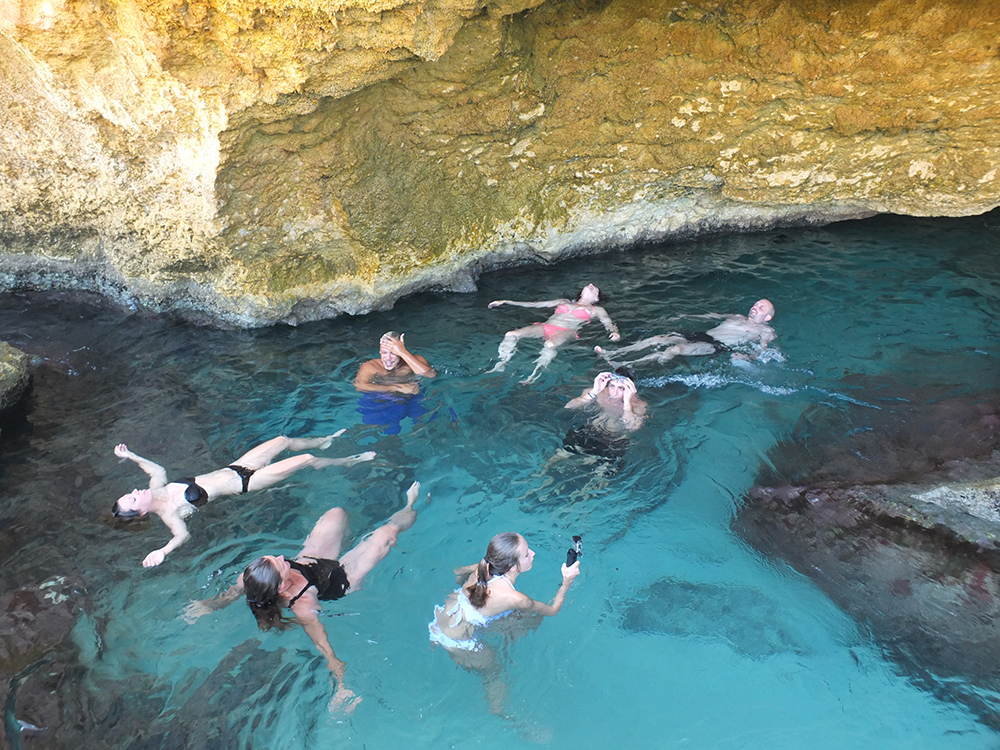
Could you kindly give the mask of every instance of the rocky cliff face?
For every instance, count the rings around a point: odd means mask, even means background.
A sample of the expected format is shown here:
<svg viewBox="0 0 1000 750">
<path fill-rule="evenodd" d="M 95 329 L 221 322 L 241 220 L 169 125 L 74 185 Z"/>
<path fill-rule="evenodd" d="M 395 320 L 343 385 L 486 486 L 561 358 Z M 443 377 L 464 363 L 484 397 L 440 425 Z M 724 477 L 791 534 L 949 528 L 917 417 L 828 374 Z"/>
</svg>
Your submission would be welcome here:
<svg viewBox="0 0 1000 750">
<path fill-rule="evenodd" d="M 498 0 L 329 0 L 12 0 L 0 8 L 0 279 L 7 285 L 96 290 L 125 302 L 238 325 L 294 322 L 384 307 L 408 291 L 429 287 L 468 288 L 481 268 L 699 232 L 760 227 L 782 222 L 827 221 L 885 211 L 922 215 L 969 215 L 997 207 L 1000 163 L 1000 3 L 990 0 L 831 2 L 764 0 L 700 4 L 646 0 Z"/>
</svg>

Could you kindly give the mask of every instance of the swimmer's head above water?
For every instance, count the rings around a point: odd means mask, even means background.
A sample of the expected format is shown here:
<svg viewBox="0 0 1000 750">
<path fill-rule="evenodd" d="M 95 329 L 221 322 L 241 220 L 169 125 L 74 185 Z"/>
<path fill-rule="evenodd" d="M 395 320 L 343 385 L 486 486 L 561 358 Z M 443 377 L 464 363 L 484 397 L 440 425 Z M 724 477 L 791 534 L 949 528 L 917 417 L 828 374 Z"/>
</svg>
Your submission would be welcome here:
<svg viewBox="0 0 1000 750">
<path fill-rule="evenodd" d="M 623 393 L 626 387 L 625 383 L 630 382 L 635 385 L 635 376 L 632 370 L 625 366 L 621 366 L 612 371 L 609 375 L 607 386 L 610 392 Z"/>
<path fill-rule="evenodd" d="M 534 553 L 529 547 L 525 539 L 519 534 L 512 532 L 504 532 L 496 535 L 491 539 L 484 557 L 477 565 L 477 581 L 465 589 L 471 603 L 478 608 L 484 605 L 488 596 L 488 584 L 491 578 L 502 576 L 515 569 L 519 573 L 531 569 Z"/>
<path fill-rule="evenodd" d="M 382 335 L 379 342 L 380 358 L 386 370 L 392 370 L 400 363 L 401 357 L 394 351 L 395 345 L 402 342 L 403 338 L 403 334 L 393 331 L 389 331 Z"/>
<path fill-rule="evenodd" d="M 287 568 L 288 564 L 283 557 L 263 556 L 248 564 L 243 573 L 243 584 L 248 605 L 254 615 L 260 629 L 266 631 L 275 627 L 283 630 L 289 622 L 283 615 L 279 601 L 280 591 L 285 579 L 281 567 Z"/>
<path fill-rule="evenodd" d="M 593 305 L 602 300 L 601 291 L 597 286 L 591 283 L 586 286 L 582 289 L 577 301 L 578 304 L 589 305 Z"/>
<path fill-rule="evenodd" d="M 112 513 L 115 518 L 125 521 L 140 519 L 149 513 L 152 502 L 152 489 L 136 489 L 120 498 L 112 505 Z"/>
<path fill-rule="evenodd" d="M 770 321 L 775 316 L 775 309 L 773 304 L 767 299 L 760 299 L 752 307 L 747 317 L 755 323 L 764 324 Z"/>
</svg>

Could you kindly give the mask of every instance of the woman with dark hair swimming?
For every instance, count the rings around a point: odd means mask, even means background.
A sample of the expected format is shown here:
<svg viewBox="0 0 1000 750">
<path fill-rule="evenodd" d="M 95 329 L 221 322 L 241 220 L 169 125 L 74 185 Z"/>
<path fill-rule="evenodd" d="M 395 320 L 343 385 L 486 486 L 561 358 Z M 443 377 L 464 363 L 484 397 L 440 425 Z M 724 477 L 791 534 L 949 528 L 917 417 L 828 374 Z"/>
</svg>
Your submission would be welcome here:
<svg viewBox="0 0 1000 750">
<path fill-rule="evenodd" d="M 578 300 L 561 299 L 533 302 L 522 302 L 507 300 L 499 300 L 489 303 L 488 307 L 492 309 L 501 305 L 510 305 L 528 308 L 556 308 L 547 321 L 507 332 L 498 349 L 499 360 L 491 372 L 502 372 L 512 357 L 521 338 L 544 338 L 544 344 L 534 370 L 528 378 L 520 382 L 525 385 L 534 382 L 542 371 L 555 357 L 557 348 L 579 337 L 578 330 L 593 318 L 599 319 L 609 333 L 609 339 L 615 343 L 621 339 L 617 328 L 604 308 L 596 304 L 600 299 L 600 290 L 594 284 L 589 284 L 581 290 Z"/>
<path fill-rule="evenodd" d="M 455 590 L 442 606 L 435 607 L 434 616 L 428 627 L 431 641 L 444 647 L 455 662 L 467 670 L 480 672 L 492 713 L 501 713 L 507 689 L 502 665 L 494 649 L 480 639 L 484 629 L 492 623 L 520 615 L 554 616 L 562 608 L 569 587 L 580 571 L 578 560 L 570 566 L 561 565 L 562 582 L 550 604 L 534 600 L 517 590 L 514 585 L 518 575 L 531 569 L 535 554 L 522 535 L 506 531 L 492 537 L 483 559 L 476 564 L 456 569 L 455 573 L 465 585 Z"/>
<path fill-rule="evenodd" d="M 336 656 L 318 614 L 322 611 L 320 602 L 339 599 L 359 588 L 365 576 L 386 556 L 397 541 L 399 533 L 412 527 L 418 515 L 413 506 L 419 494 L 420 484 L 415 481 L 407 491 L 407 504 L 391 516 L 385 524 L 366 535 L 355 547 L 340 556 L 342 546 L 349 533 L 347 514 L 342 508 L 335 507 L 323 514 L 307 537 L 301 550 L 292 561 L 280 556 L 266 555 L 256 559 L 247 566 L 234 586 L 215 598 L 193 602 L 185 609 L 184 619 L 191 624 L 200 616 L 229 605 L 245 592 L 247 602 L 261 630 L 286 629 L 296 622 L 300 624 L 324 659 L 337 685 L 330 706 L 331 710 L 351 711 L 361 701 L 344 683 L 346 664 Z M 295 618 L 285 618 L 283 611 L 289 608 Z"/>
<path fill-rule="evenodd" d="M 254 448 L 240 457 L 230 466 L 205 474 L 170 482 L 163 467 L 129 450 L 125 444 L 116 445 L 115 456 L 135 462 L 150 478 L 149 489 L 136 489 L 118 499 L 111 510 L 115 517 L 125 520 L 137 519 L 152 513 L 160 517 L 174 535 L 165 546 L 148 554 L 142 563 L 145 568 L 160 565 L 166 556 L 190 538 L 184 519 L 214 497 L 239 494 L 268 487 L 287 478 L 300 469 L 307 467 L 318 469 L 333 465 L 348 466 L 358 462 L 373 460 L 376 454 L 372 451 L 343 458 L 325 458 L 303 453 L 274 463 L 270 463 L 280 452 L 328 448 L 334 439 L 345 431 L 341 430 L 331 436 L 314 438 L 300 438 L 276 437 Z"/>
</svg>

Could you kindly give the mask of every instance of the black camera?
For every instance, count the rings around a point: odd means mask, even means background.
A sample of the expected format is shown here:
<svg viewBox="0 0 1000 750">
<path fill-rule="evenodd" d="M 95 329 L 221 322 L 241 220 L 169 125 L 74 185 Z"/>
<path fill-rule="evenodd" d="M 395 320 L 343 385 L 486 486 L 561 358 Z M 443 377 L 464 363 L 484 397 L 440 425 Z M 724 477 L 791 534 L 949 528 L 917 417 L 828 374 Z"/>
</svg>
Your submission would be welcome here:
<svg viewBox="0 0 1000 750">
<path fill-rule="evenodd" d="M 578 535 L 574 535 L 572 538 L 573 542 L 573 546 L 567 550 L 567 554 L 566 565 L 569 566 L 573 565 L 582 554 L 582 537 Z"/>
</svg>

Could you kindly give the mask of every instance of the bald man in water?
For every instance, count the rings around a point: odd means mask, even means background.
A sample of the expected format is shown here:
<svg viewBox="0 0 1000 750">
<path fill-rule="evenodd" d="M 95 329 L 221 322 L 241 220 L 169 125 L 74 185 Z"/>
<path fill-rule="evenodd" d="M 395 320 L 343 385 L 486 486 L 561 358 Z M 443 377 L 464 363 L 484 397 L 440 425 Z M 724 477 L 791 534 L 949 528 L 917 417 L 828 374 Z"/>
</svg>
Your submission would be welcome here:
<svg viewBox="0 0 1000 750">
<path fill-rule="evenodd" d="M 608 350 L 596 345 L 595 351 L 611 363 L 611 356 L 653 347 L 668 347 L 661 351 L 654 352 L 632 362 L 624 363 L 632 366 L 646 362 L 666 363 L 678 356 L 706 356 L 722 352 L 730 352 L 737 347 L 756 344 L 763 348 L 778 337 L 769 323 L 774 318 L 775 308 L 768 299 L 760 299 L 753 306 L 747 316 L 736 314 L 711 314 L 687 316 L 698 319 L 723 319 L 719 325 L 703 333 L 680 333 L 676 332 L 650 337 L 616 350 Z"/>
</svg>

